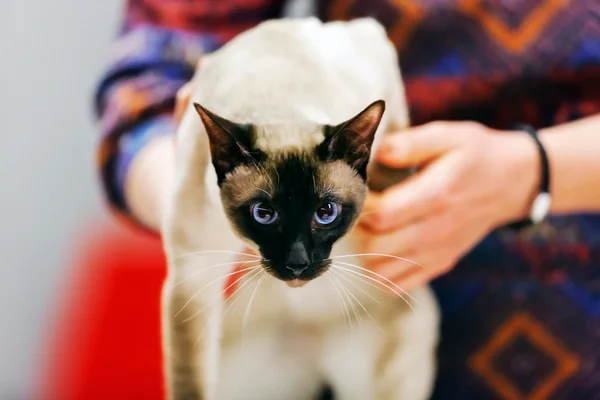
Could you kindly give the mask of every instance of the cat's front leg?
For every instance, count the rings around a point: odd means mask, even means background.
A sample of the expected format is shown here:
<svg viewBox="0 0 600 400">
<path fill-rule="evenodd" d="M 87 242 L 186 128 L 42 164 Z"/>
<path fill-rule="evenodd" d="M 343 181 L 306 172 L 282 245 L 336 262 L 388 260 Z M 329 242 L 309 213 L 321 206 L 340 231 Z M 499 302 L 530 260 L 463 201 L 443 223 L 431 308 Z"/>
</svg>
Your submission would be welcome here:
<svg viewBox="0 0 600 400">
<path fill-rule="evenodd" d="M 427 286 L 410 293 L 417 301 L 413 304 L 414 310 L 402 305 L 392 308 L 390 313 L 382 320 L 386 322 L 382 327 L 384 334 L 374 372 L 377 400 L 426 400 L 430 398 L 436 374 L 436 351 L 438 339 L 439 321 L 439 313 L 437 304 L 433 295 Z"/>
<path fill-rule="evenodd" d="M 164 371 L 165 387 L 167 400 L 203 400 L 202 391 L 197 380 L 197 372 L 195 367 L 191 326 L 184 323 L 181 318 L 175 316 L 183 304 L 181 295 L 174 288 L 168 279 L 163 289 L 162 315 Z"/>
</svg>

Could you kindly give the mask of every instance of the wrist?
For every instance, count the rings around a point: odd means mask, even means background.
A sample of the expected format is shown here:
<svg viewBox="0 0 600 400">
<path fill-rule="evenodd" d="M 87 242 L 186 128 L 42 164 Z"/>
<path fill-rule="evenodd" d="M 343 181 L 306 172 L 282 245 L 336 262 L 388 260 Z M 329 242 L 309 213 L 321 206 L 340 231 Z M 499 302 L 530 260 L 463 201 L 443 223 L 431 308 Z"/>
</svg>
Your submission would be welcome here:
<svg viewBox="0 0 600 400">
<path fill-rule="evenodd" d="M 597 213 L 600 208 L 600 179 L 600 138 L 598 134 L 600 127 L 600 116 L 584 120 L 580 120 L 540 130 L 540 137 L 547 151 L 551 168 L 552 194 L 551 212 L 558 214 L 581 213 Z M 597 123 L 589 123 L 593 120 Z"/>
<path fill-rule="evenodd" d="M 524 220 L 530 217 L 533 204 L 540 190 L 541 175 L 541 163 L 540 154 L 534 139 L 525 132 L 508 132 L 501 134 L 504 142 L 502 147 L 506 157 L 502 157 L 507 173 L 507 180 L 506 189 L 502 194 L 503 200 L 499 226 Z"/>
</svg>

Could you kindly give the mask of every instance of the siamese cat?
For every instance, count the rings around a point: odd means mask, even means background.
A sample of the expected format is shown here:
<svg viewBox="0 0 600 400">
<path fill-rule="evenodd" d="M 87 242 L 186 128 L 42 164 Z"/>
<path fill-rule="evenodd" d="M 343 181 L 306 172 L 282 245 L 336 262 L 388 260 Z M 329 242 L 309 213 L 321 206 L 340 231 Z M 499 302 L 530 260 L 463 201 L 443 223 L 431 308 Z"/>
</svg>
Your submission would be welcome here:
<svg viewBox="0 0 600 400">
<path fill-rule="evenodd" d="M 162 231 L 169 269 L 163 292 L 164 349 L 167 398 L 174 400 L 316 400 L 326 392 L 340 400 L 420 400 L 429 398 L 435 374 L 435 354 L 438 338 L 438 310 L 430 289 L 424 287 L 409 293 L 362 267 L 361 260 L 372 255 L 357 254 L 352 229 L 362 208 L 369 185 L 389 185 L 370 160 L 381 134 L 408 127 L 408 116 L 396 53 L 382 26 L 372 19 L 324 23 L 315 18 L 270 20 L 236 37 L 219 50 L 202 58 L 192 99 L 176 135 L 176 178 Z M 246 247 L 254 250 L 256 254 L 242 253 Z"/>
</svg>

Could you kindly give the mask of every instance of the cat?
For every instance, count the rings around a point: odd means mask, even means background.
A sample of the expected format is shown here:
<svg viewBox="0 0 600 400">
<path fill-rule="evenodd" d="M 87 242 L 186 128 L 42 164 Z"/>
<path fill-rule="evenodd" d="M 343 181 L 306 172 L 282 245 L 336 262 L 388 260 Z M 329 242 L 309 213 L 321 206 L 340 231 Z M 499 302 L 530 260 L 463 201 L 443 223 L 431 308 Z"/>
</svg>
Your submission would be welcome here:
<svg viewBox="0 0 600 400">
<path fill-rule="evenodd" d="M 360 213 L 371 181 L 375 181 L 377 164 L 369 161 L 382 133 L 407 128 L 409 120 L 396 53 L 381 24 L 369 18 L 327 23 L 311 18 L 268 20 L 234 38 L 216 52 L 203 56 L 195 80 L 197 84 L 176 135 L 176 177 L 161 231 L 168 264 L 168 275 L 163 288 L 163 336 L 167 399 L 233 400 L 316 399 L 328 388 L 338 400 L 420 400 L 429 398 L 435 376 L 435 355 L 438 339 L 439 310 L 428 286 L 406 294 L 387 280 L 380 280 L 359 265 L 363 256 L 355 255 L 352 229 Z M 234 294 L 224 299 L 224 289 L 236 288 Z M 258 255 L 241 253 L 248 246 Z"/>
</svg>

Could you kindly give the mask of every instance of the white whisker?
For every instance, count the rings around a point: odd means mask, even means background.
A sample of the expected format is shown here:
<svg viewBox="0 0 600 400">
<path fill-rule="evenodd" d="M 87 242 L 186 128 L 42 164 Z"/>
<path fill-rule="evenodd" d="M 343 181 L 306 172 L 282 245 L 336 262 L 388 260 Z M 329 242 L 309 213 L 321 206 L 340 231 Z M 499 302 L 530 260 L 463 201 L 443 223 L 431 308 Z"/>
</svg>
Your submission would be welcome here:
<svg viewBox="0 0 600 400">
<path fill-rule="evenodd" d="M 351 258 L 349 257 L 371 256 L 376 256 L 393 258 L 399 260 L 411 263 L 420 267 L 424 266 L 420 264 L 415 261 L 405 258 L 397 256 L 381 253 L 361 253 L 359 254 L 352 254 L 342 255 L 330 257 L 330 259 Z"/>
<path fill-rule="evenodd" d="M 203 312 L 203 311 L 211 305 L 216 301 L 221 299 L 219 298 L 212 301 L 208 304 L 203 307 L 182 321 L 184 323 L 192 319 Z M 225 288 L 224 287 L 223 292 L 225 292 L 235 285 L 245 277 L 246 277 L 246 274 L 243 274 L 239 277 Z M 260 271 L 254 271 L 249 274 L 255 273 L 257 273 Z M 235 289 L 234 292 L 235 294 Z"/>
<path fill-rule="evenodd" d="M 362 318 L 358 312 L 354 304 L 354 303 L 350 297 L 351 295 L 354 299 L 355 297 L 351 294 L 350 294 L 348 290 L 339 280 L 339 279 L 335 278 L 336 280 L 339 284 L 342 291 L 346 297 L 346 298 L 350 304 L 352 310 L 355 317 L 355 322 L 358 323 L 359 321 L 362 322 Z"/>
<path fill-rule="evenodd" d="M 236 261 L 224 263 L 215 264 L 207 267 L 201 267 L 178 282 L 173 285 L 173 287 L 175 287 L 185 282 L 194 276 L 209 269 L 212 269 L 221 266 L 228 266 L 238 264 L 242 264 L 243 267 L 250 263 L 251 263 L 255 262 L 260 264 L 261 260 L 250 260 L 252 261 L 239 262 L 241 261 Z"/>
<path fill-rule="evenodd" d="M 258 189 L 258 190 L 264 193 L 270 198 L 272 199 L 272 198 L 271 194 L 266 191 L 266 190 L 259 188 Z"/>
<path fill-rule="evenodd" d="M 328 272 L 326 275 L 330 281 L 340 300 L 340 306 L 344 314 L 344 318 L 345 322 L 347 317 L 348 324 L 351 325 L 350 317 L 349 312 L 347 308 L 347 306 L 339 290 L 332 277 L 332 276 L 333 275 Z"/>
<path fill-rule="evenodd" d="M 259 271 L 253 271 L 247 274 L 249 276 L 243 275 L 240 279 L 247 277 L 248 279 L 244 282 L 237 288 L 234 291 L 230 297 L 226 299 L 224 304 L 228 302 L 235 296 L 235 300 L 234 298 L 221 313 L 221 318 L 224 319 L 228 311 L 237 301 L 241 297 L 242 293 L 242 289 L 246 284 L 250 282 L 252 278 L 259 274 L 262 271 L 258 270 Z M 203 336 L 210 323 L 210 320 L 205 326 L 195 342 L 194 347 L 195 347 Z M 221 301 L 222 298 L 220 296 L 211 303 L 212 304 L 216 301 Z M 205 305 L 204 309 L 207 307 Z"/>
<path fill-rule="evenodd" d="M 348 289 L 348 293 L 362 309 L 375 325 L 378 326 L 377 322 L 374 319 L 370 313 L 367 309 L 353 293 L 349 290 Z M 380 304 L 380 303 L 364 290 L 351 281 L 345 276 L 340 272 L 337 276 L 339 278 L 343 278 L 348 282 L 359 288 L 361 290 L 375 301 Z M 340 270 L 336 270 L 336 272 L 338 271 Z"/>
<path fill-rule="evenodd" d="M 410 303 L 402 294 L 397 291 L 392 287 L 376 279 L 357 271 L 351 270 L 342 266 L 332 264 L 332 267 L 338 269 L 344 270 L 350 273 L 355 274 L 364 278 L 370 280 L 379 284 L 385 287 L 390 290 L 398 296 L 404 301 L 406 302 L 406 304 L 414 310 L 413 306 Z"/>
<path fill-rule="evenodd" d="M 253 158 L 251 158 L 252 161 L 255 166 L 262 171 L 270 187 L 270 189 L 274 191 L 274 187 L 272 182 L 270 178 L 270 175 L 262 165 L 257 161 Z"/>
<path fill-rule="evenodd" d="M 337 272 L 338 272 L 338 277 L 342 278 L 347 282 L 367 296 L 372 300 L 378 304 L 382 303 L 374 297 L 374 296 L 367 292 L 364 288 L 360 287 L 357 283 L 349 279 L 349 277 L 354 277 L 352 278 L 359 279 L 354 275 L 349 275 L 351 274 L 346 275 L 341 272 L 339 271 L 341 270 L 333 270 Z M 376 286 L 370 282 L 364 281 L 363 282 L 375 287 L 379 290 L 384 290 Z"/>
<path fill-rule="evenodd" d="M 348 273 L 348 277 L 352 277 L 359 280 L 364 283 L 382 292 L 387 293 L 384 288 L 381 287 L 381 283 L 377 281 L 377 285 L 367 280 L 365 280 L 363 275 L 358 275 L 350 274 L 346 268 L 343 268 L 335 270 L 341 273 Z"/>
<path fill-rule="evenodd" d="M 266 277 L 266 271 L 265 273 L 263 269 L 263 274 L 258 280 L 252 293 L 248 303 L 247 306 L 246 310 L 244 314 L 242 328 L 242 336 L 244 339 L 245 335 L 245 330 L 247 325 L 252 303 L 257 292 L 258 288 L 262 282 Z"/>
<path fill-rule="evenodd" d="M 248 286 L 245 290 L 244 288 L 247 284 L 251 282 L 252 279 L 260 274 L 260 273 L 265 271 L 261 269 L 261 270 L 251 273 L 247 278 L 247 280 L 242 283 L 230 297 L 230 300 L 235 295 L 236 297 L 227 306 L 223 314 L 223 319 L 226 313 L 235 305 L 236 305 L 232 312 L 234 315 L 237 309 L 237 302 L 242 296 L 252 286 Z"/>
<path fill-rule="evenodd" d="M 193 256 L 191 255 L 208 254 L 215 253 L 241 255 L 256 258 L 262 259 L 262 257 L 252 254 L 233 251 L 225 250 L 202 250 L 200 251 L 196 251 L 188 253 L 181 254 L 174 257 L 175 258 L 172 259 L 177 260 L 184 257 Z"/>
<path fill-rule="evenodd" d="M 228 277 L 245 271 L 261 268 L 260 266 L 253 266 L 251 267 L 250 267 L 239 270 L 234 271 L 218 278 L 212 281 L 205 285 L 194 294 L 182 307 L 174 316 L 175 317 L 176 317 L 184 310 L 187 305 L 193 301 L 202 291 L 216 282 L 220 280 L 224 279 Z"/>
<path fill-rule="evenodd" d="M 395 283 L 382 275 L 375 272 L 369 269 L 353 264 L 345 262 L 339 261 L 335 261 L 339 264 L 350 266 L 369 273 L 378 277 L 392 285 L 407 296 L 416 303 L 417 301 L 407 292 Z"/>
</svg>

